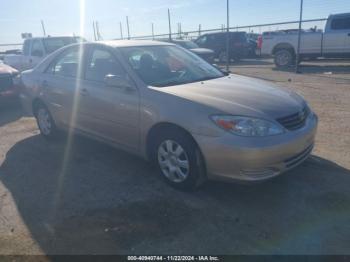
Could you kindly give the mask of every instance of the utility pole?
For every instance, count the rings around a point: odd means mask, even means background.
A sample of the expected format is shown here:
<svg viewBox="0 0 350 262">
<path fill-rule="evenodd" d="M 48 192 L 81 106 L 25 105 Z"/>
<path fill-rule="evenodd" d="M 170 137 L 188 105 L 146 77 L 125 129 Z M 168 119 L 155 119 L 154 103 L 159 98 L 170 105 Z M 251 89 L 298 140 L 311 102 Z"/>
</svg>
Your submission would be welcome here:
<svg viewBox="0 0 350 262">
<path fill-rule="evenodd" d="M 180 36 L 180 40 L 182 37 L 182 25 L 183 24 L 179 23 L 179 28 Z"/>
<path fill-rule="evenodd" d="M 130 34 L 129 21 L 128 16 L 126 16 L 127 30 L 128 36 L 128 40 L 130 40 Z"/>
<path fill-rule="evenodd" d="M 46 32 L 44 22 L 45 21 L 41 20 L 41 24 L 43 33 L 43 36 L 46 37 Z"/>
<path fill-rule="evenodd" d="M 170 10 L 169 8 L 168 11 L 168 16 L 169 30 L 169 40 L 173 39 L 172 38 L 171 25 Z"/>
<path fill-rule="evenodd" d="M 200 37 L 201 33 L 201 24 L 199 24 L 198 34 Z"/>
<path fill-rule="evenodd" d="M 97 39 L 96 30 L 95 24 L 95 21 L 93 21 L 93 29 L 94 37 L 94 41 L 98 40 Z"/>
<path fill-rule="evenodd" d="M 96 32 L 97 36 L 97 40 L 100 41 L 102 38 L 100 32 L 99 25 L 98 21 L 95 21 Z"/>
<path fill-rule="evenodd" d="M 301 31 L 303 15 L 303 0 L 301 0 L 300 5 L 300 16 L 299 23 L 298 40 L 297 52 L 296 59 L 295 72 L 297 73 L 301 73 L 299 69 L 300 55 L 301 37 Z"/>
<path fill-rule="evenodd" d="M 120 27 L 120 36 L 122 40 L 123 38 L 123 32 L 122 23 L 121 22 L 119 23 Z"/>
<path fill-rule="evenodd" d="M 227 37 L 226 42 L 226 68 L 227 74 L 229 71 L 230 55 L 229 56 L 230 46 L 230 38 L 229 29 L 230 25 L 229 20 L 229 0 L 227 0 L 227 30 L 226 34 L 227 32 L 226 39 Z"/>
<path fill-rule="evenodd" d="M 154 40 L 154 24 L 152 22 L 152 40 Z"/>
</svg>

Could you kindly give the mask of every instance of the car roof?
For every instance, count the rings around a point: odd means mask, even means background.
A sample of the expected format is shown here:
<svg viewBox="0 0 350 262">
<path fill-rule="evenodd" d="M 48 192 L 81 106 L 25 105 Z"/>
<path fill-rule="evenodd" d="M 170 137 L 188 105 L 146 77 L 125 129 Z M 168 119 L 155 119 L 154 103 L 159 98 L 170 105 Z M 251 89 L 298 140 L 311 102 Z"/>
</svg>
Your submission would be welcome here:
<svg viewBox="0 0 350 262">
<path fill-rule="evenodd" d="M 79 36 L 48 36 L 44 37 L 34 37 L 24 39 L 26 40 L 30 40 L 45 39 L 50 39 L 65 38 L 82 38 Z"/>
<path fill-rule="evenodd" d="M 156 41 L 150 40 L 112 40 L 110 41 L 99 41 L 95 43 L 98 43 L 106 45 L 113 47 L 128 47 L 147 46 L 164 46 L 175 45 L 167 42 Z"/>
<path fill-rule="evenodd" d="M 179 39 L 173 39 L 172 42 L 184 43 L 187 42 L 193 42 L 191 40 Z"/>
<path fill-rule="evenodd" d="M 212 33 L 208 33 L 202 35 L 204 36 L 205 35 L 218 35 L 227 34 L 227 32 L 216 32 Z M 231 31 L 228 33 L 233 34 L 246 34 L 246 32 L 242 31 L 235 31 L 233 32 Z"/>
</svg>

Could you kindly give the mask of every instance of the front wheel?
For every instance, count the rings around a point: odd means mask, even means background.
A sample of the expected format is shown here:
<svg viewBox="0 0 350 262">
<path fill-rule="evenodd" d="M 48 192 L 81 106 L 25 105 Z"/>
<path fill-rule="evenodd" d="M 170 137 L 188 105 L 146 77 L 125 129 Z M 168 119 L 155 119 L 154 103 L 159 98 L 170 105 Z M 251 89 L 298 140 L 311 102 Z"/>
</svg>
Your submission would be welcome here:
<svg viewBox="0 0 350 262">
<path fill-rule="evenodd" d="M 171 132 L 170 134 L 159 136 L 155 144 L 154 157 L 161 175 L 166 181 L 170 185 L 177 189 L 188 191 L 194 189 L 200 185 L 205 181 L 203 160 L 199 150 L 194 141 L 187 134 L 180 132 Z"/>
</svg>

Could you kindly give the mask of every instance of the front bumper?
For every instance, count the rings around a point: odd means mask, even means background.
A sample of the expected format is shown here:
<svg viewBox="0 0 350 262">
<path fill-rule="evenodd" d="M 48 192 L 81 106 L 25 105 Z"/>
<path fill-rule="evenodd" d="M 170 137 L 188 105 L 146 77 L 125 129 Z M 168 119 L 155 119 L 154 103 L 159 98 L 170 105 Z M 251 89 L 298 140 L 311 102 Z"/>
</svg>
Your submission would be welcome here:
<svg viewBox="0 0 350 262">
<path fill-rule="evenodd" d="M 316 115 L 312 114 L 307 120 L 304 127 L 295 131 L 288 131 L 281 135 L 265 137 L 246 137 L 238 136 L 228 133 L 220 137 L 210 137 L 198 135 L 193 135 L 200 148 L 205 160 L 208 178 L 212 179 L 244 181 L 250 182 L 264 180 L 274 177 L 301 164 L 311 154 L 317 129 L 318 120 Z"/>
</svg>

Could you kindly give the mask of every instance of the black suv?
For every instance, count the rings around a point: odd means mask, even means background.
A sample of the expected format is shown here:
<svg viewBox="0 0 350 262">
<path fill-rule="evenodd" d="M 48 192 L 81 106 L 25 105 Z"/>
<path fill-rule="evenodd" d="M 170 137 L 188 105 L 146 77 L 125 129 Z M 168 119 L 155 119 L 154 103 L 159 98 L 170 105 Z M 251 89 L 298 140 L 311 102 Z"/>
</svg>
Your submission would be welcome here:
<svg viewBox="0 0 350 262">
<path fill-rule="evenodd" d="M 226 57 L 227 32 L 220 32 L 218 33 L 213 33 L 205 34 L 201 36 L 194 42 L 201 47 L 206 48 L 213 50 L 215 54 L 215 58 L 219 59 L 219 62 L 226 62 L 227 56 Z M 230 47 L 229 45 L 230 50 L 229 54 L 230 60 L 232 59 L 238 62 L 241 58 L 245 58 L 249 52 L 250 45 L 247 39 L 246 32 L 229 32 L 230 38 Z"/>
</svg>

